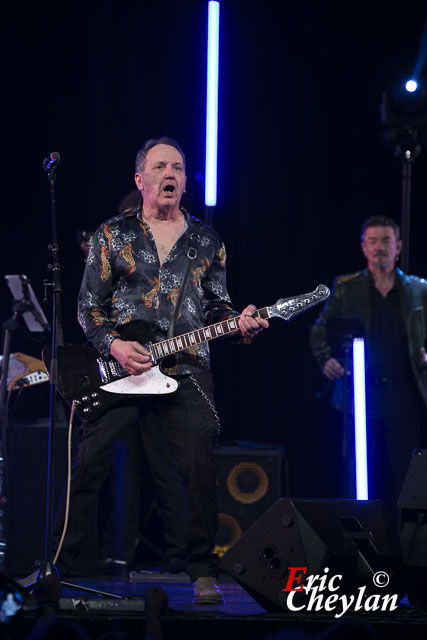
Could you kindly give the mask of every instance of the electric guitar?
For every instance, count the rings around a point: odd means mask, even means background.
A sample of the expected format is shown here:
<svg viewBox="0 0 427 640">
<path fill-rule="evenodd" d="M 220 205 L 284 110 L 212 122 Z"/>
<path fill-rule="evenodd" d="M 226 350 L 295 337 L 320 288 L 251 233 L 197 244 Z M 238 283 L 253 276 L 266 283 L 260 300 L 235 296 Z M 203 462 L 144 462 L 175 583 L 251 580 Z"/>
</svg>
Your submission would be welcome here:
<svg viewBox="0 0 427 640">
<path fill-rule="evenodd" d="M 175 393 L 179 386 L 176 379 L 161 372 L 160 363 L 164 358 L 194 346 L 234 332 L 238 330 L 238 317 L 234 317 L 175 337 L 144 345 L 150 352 L 153 362 L 159 363 L 146 372 L 138 375 L 130 375 L 112 356 L 104 357 L 93 347 L 86 345 L 65 345 L 58 348 L 58 383 L 57 388 L 62 397 L 70 404 L 75 402 L 75 411 L 79 417 L 90 422 L 98 418 L 108 409 L 124 397 L 135 396 L 152 396 Z M 275 317 L 279 317 L 287 321 L 327 299 L 331 292 L 325 285 L 319 285 L 313 292 L 278 300 L 274 305 L 256 310 L 253 316 L 267 319 Z M 50 365 L 48 352 L 45 348 L 43 357 L 48 369 Z"/>
</svg>

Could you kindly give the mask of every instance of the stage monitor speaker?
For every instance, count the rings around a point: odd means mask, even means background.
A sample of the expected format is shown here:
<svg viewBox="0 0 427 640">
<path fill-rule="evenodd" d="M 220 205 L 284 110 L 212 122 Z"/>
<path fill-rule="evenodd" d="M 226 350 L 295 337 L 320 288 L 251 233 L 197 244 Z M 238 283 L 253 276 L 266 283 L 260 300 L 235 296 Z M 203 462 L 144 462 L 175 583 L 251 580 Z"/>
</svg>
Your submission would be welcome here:
<svg viewBox="0 0 427 640">
<path fill-rule="evenodd" d="M 402 547 L 402 561 L 403 565 L 402 574 L 407 585 L 408 598 L 412 604 L 418 600 L 427 603 L 427 586 L 425 577 L 427 566 L 427 449 L 415 449 L 411 457 L 407 473 L 401 491 L 398 502 L 400 539 Z"/>
<path fill-rule="evenodd" d="M 415 449 L 410 460 L 407 473 L 399 496 L 398 503 L 399 510 L 427 510 L 427 449 Z"/>
<path fill-rule="evenodd" d="M 328 568 L 328 576 L 341 575 L 340 593 L 355 594 L 355 587 L 366 585 L 366 592 L 373 586 L 372 577 L 377 570 L 392 573 L 400 562 L 400 546 L 398 536 L 392 525 L 391 516 L 386 505 L 381 501 L 335 500 L 308 500 L 283 498 L 275 503 L 222 557 L 221 567 L 230 575 L 268 611 L 287 609 L 288 592 L 284 591 L 291 573 L 290 567 L 306 567 L 305 579 L 311 575 L 323 576 Z M 308 595 L 303 591 L 297 591 L 292 598 L 294 606 L 306 602 Z M 392 589 L 396 587 L 391 582 L 388 593 L 396 593 Z"/>
<path fill-rule="evenodd" d="M 287 494 L 287 468 L 285 452 L 283 446 L 279 444 L 246 443 L 241 446 L 220 446 L 215 449 L 215 458 L 217 470 L 217 496 L 219 516 L 219 529 L 216 541 L 215 553 L 222 556 L 229 547 L 236 542 L 248 528 L 252 524 L 271 506 L 280 498 Z"/>
</svg>

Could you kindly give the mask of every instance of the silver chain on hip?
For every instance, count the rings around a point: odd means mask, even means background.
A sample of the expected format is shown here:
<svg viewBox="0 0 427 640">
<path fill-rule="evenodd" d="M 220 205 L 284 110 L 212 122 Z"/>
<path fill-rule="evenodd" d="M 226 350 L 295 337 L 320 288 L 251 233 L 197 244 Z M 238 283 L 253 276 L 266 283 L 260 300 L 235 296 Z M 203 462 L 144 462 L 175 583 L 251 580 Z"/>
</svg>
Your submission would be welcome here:
<svg viewBox="0 0 427 640">
<path fill-rule="evenodd" d="M 219 436 L 221 428 L 220 419 L 218 413 L 214 405 L 210 399 L 201 387 L 194 376 L 194 375 L 190 374 L 189 376 L 198 391 L 205 400 L 209 406 L 214 415 L 215 419 L 217 423 L 217 430 Z"/>
</svg>

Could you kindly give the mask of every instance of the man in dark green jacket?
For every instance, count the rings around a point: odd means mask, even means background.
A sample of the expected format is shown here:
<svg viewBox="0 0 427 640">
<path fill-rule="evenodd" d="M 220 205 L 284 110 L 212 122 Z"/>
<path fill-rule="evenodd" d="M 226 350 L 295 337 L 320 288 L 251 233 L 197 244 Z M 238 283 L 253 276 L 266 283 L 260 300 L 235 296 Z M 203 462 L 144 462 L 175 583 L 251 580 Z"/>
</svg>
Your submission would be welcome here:
<svg viewBox="0 0 427 640">
<path fill-rule="evenodd" d="M 362 225 L 361 245 L 368 266 L 362 271 L 336 278 L 331 295 L 311 331 L 311 342 L 313 353 L 325 377 L 331 381 L 339 381 L 344 375 L 343 365 L 333 352 L 329 337 L 328 324 L 329 319 L 358 319 L 363 321 L 366 347 L 369 484 L 369 497 L 385 499 L 394 510 L 405 477 L 412 450 L 417 447 L 425 446 L 427 394 L 427 358 L 424 346 L 427 332 L 427 281 L 404 273 L 395 266 L 401 249 L 400 229 L 393 220 L 385 216 L 373 216 Z"/>
</svg>

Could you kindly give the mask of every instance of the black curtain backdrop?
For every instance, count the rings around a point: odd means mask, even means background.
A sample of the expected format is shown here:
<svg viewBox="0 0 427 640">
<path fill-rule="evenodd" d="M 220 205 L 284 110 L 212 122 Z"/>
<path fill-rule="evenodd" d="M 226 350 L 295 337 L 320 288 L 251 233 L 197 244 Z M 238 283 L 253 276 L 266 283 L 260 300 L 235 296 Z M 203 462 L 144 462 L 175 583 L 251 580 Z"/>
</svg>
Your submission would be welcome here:
<svg viewBox="0 0 427 640">
<path fill-rule="evenodd" d="M 218 204 L 212 217 L 227 246 L 229 287 L 235 307 L 270 305 L 281 297 L 312 290 L 320 282 L 330 285 L 334 276 L 363 267 L 359 244 L 360 223 L 368 216 L 379 211 L 400 220 L 401 166 L 383 143 L 378 108 L 382 92 L 412 70 L 418 55 L 425 14 L 425 1 L 408 0 L 393 7 L 387 2 L 221 2 Z M 3 10 L 3 123 L 4 155 L 2 260 L 1 273 L 26 273 L 41 300 L 50 256 L 47 246 L 51 239 L 48 179 L 40 163 L 52 150 L 61 153 L 56 186 L 65 340 L 83 343 L 84 337 L 76 320 L 76 298 L 84 265 L 76 231 L 93 229 L 116 212 L 119 202 L 133 187 L 134 154 L 147 138 L 168 135 L 179 141 L 187 155 L 188 186 L 184 204 L 194 216 L 204 217 L 205 86 L 207 2 L 134 1 L 110 2 L 23 2 Z M 223 443 L 234 439 L 284 443 L 288 452 L 292 496 L 334 497 L 340 426 L 317 397 L 323 383 L 308 346 L 308 332 L 317 315 L 316 309 L 288 323 L 277 320 L 248 348 L 215 343 L 212 348 Z M 427 224 L 426 149 L 413 166 L 410 272 L 427 275 L 427 257 L 424 249 Z M 24 392 L 15 415 L 36 418 L 48 414 L 48 392 L 42 386 Z M 37 356 L 41 348 L 21 331 L 14 336 L 12 349 Z M 11 315 L 11 297 L 1 278 L 2 320 Z"/>
</svg>

